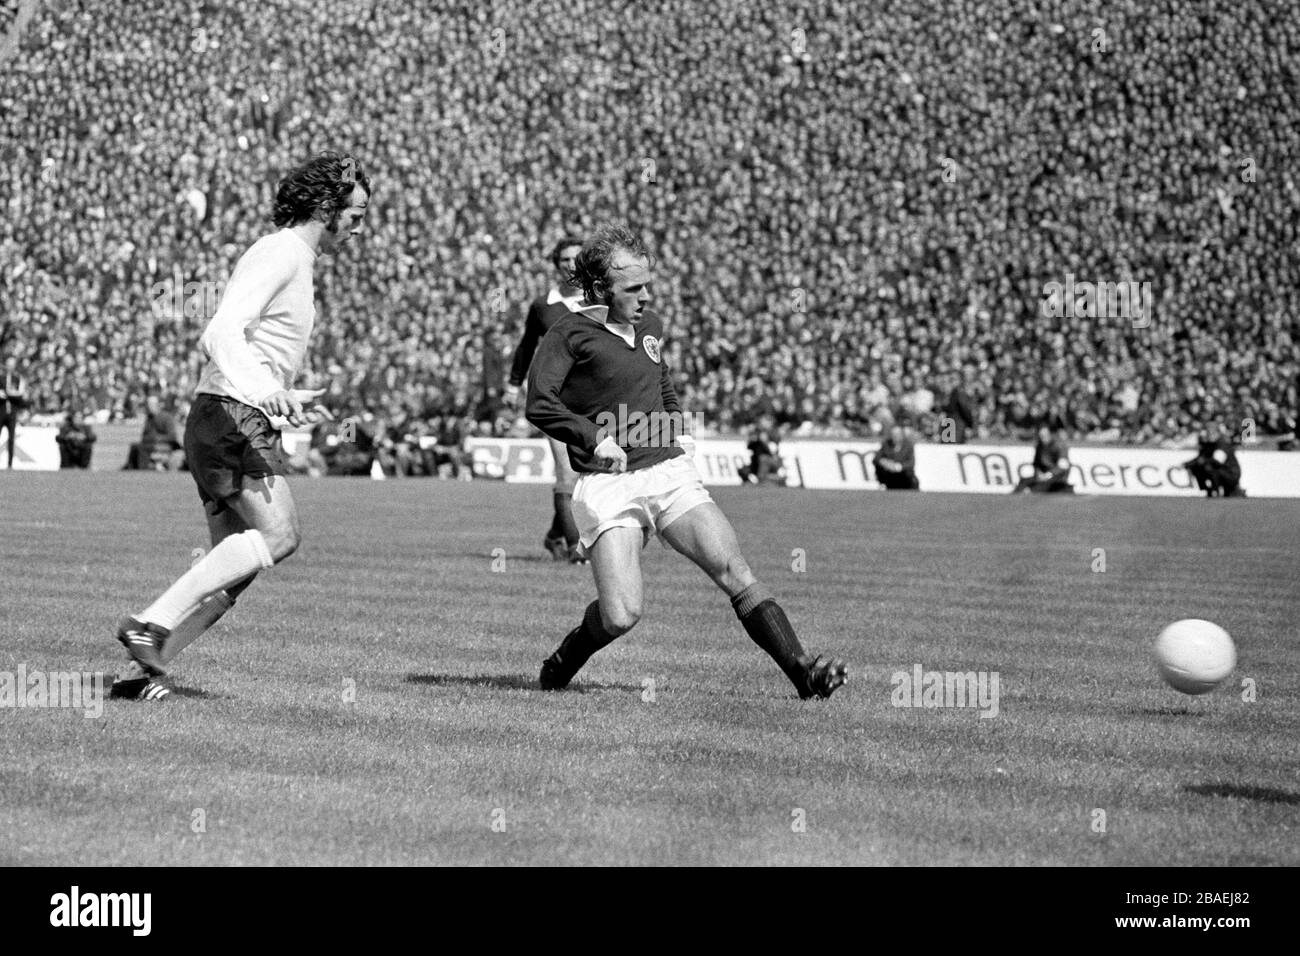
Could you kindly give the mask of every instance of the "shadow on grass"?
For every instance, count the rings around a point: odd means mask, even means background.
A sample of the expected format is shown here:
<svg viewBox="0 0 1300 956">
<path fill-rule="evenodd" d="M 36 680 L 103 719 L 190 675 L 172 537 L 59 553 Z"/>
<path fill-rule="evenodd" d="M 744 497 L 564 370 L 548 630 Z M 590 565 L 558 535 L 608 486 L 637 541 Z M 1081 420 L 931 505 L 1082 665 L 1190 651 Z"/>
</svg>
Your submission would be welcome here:
<svg viewBox="0 0 1300 956">
<path fill-rule="evenodd" d="M 558 561 L 548 554 L 534 553 L 517 553 L 507 552 L 504 557 L 507 562 L 517 562 L 553 565 L 560 567 L 570 566 L 570 562 L 564 561 Z M 477 559 L 491 562 L 496 558 L 490 553 L 485 553 L 481 551 L 473 551 L 471 552 L 460 552 L 457 557 Z"/>
<path fill-rule="evenodd" d="M 1205 712 L 1191 709 L 1187 707 L 1170 707 L 1138 708 L 1129 708 L 1124 711 L 1127 715 L 1148 717 L 1153 716 L 1181 716 L 1199 719 L 1205 717 Z"/>
<path fill-rule="evenodd" d="M 1300 805 L 1300 794 L 1265 787 L 1245 786 L 1230 784 L 1200 784 L 1183 786 L 1184 791 L 1206 796 L 1231 797 L 1269 803 Z"/>
<path fill-rule="evenodd" d="M 178 697 L 208 700 L 222 699 L 228 697 L 226 695 L 211 693 L 198 688 L 194 688 L 182 686 L 171 686 L 171 694 Z"/>
<path fill-rule="evenodd" d="M 206 700 L 229 699 L 228 695 L 211 693 L 198 688 L 173 685 L 169 685 L 169 697 Z M 112 700 L 127 702 L 147 702 L 140 698 L 135 696 L 120 696 L 115 694 L 110 696 Z"/>
<path fill-rule="evenodd" d="M 452 687 L 456 686 L 497 690 L 540 690 L 537 677 L 524 675 L 495 675 L 407 674 L 406 683 Z M 606 691 L 641 692 L 641 686 L 629 684 L 607 684 L 585 681 L 579 678 L 561 693 L 582 693 L 590 691 Z"/>
</svg>

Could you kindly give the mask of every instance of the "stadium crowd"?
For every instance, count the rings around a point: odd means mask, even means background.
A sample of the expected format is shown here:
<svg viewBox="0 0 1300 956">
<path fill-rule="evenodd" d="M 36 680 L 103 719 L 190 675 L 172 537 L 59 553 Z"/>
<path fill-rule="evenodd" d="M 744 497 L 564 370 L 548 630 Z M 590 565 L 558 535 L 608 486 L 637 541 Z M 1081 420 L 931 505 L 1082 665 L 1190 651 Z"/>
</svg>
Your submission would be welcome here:
<svg viewBox="0 0 1300 956">
<path fill-rule="evenodd" d="M 318 326 L 306 384 L 326 387 L 338 415 L 367 413 L 406 429 L 517 428 L 499 396 L 527 302 L 551 281 L 545 256 L 558 234 L 626 217 L 657 250 L 656 304 L 671 330 L 665 353 L 681 379 L 684 405 L 724 432 L 769 420 L 788 432 L 883 435 L 900 418 L 927 436 L 956 408 L 970 409 L 974 434 L 1027 437 L 1049 419 L 1074 437 L 1144 442 L 1187 440 L 1213 419 L 1266 434 L 1289 431 L 1297 405 L 1295 156 L 1300 154 L 1296 72 L 1300 10 L 1289 4 L 1119 0 L 1099 20 L 1083 0 L 990 4 L 811 2 L 503 0 L 483 4 L 161 0 L 144 5 L 85 0 L 43 4 L 0 77 L 0 355 L 19 357 L 35 410 L 89 409 L 114 418 L 140 416 L 148 395 L 188 396 L 202 366 L 196 340 L 239 253 L 265 230 L 276 177 L 317 149 L 345 147 L 362 157 L 376 189 L 364 242 L 318 273 Z M 1150 282 L 1155 306 L 1145 327 L 1124 317 L 1048 317 L 1044 287 L 1067 280 Z"/>
</svg>

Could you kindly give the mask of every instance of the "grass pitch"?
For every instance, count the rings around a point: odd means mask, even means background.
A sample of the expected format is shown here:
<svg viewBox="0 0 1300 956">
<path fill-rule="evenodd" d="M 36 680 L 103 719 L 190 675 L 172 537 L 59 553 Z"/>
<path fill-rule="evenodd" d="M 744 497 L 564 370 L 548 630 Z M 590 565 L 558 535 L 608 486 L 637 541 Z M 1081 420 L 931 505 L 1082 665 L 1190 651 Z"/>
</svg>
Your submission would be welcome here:
<svg viewBox="0 0 1300 956">
<path fill-rule="evenodd" d="M 483 483 L 327 479 L 294 483 L 306 539 L 301 552 L 254 584 L 230 615 L 172 665 L 181 690 L 161 705 L 106 701 L 101 719 L 62 709 L 0 709 L 0 864 L 964 864 L 1203 865 L 1300 863 L 1298 561 L 1294 503 L 1259 500 L 1064 499 L 717 489 L 757 575 L 776 592 L 807 645 L 847 657 L 852 679 L 830 702 L 800 702 L 778 670 L 746 637 L 724 597 L 687 561 L 653 543 L 645 550 L 646 614 L 638 628 L 594 659 L 565 694 L 536 690 L 537 667 L 595 594 L 588 569 L 552 563 L 539 546 L 549 515 L 550 488 Z M 120 617 L 149 603 L 207 544 L 198 498 L 185 475 L 0 473 L 0 671 L 116 671 L 122 656 L 111 634 Z M 1216 693 L 1193 699 L 1162 686 L 1149 659 L 1148 644 L 1166 622 L 1200 616 L 1223 624 L 1238 642 L 1238 671 Z M 926 670 L 998 673 L 998 716 L 981 719 L 979 709 L 895 707 L 893 673 Z"/>
</svg>

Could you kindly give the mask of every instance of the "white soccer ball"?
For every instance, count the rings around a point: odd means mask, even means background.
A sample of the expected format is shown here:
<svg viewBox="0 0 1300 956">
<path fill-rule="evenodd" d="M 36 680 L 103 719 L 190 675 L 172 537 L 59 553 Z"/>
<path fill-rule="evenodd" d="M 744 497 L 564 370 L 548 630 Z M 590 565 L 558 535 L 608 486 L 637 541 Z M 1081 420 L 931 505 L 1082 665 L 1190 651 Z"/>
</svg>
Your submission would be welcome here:
<svg viewBox="0 0 1300 956">
<path fill-rule="evenodd" d="M 1227 632 L 1221 627 L 1209 621 L 1200 619 L 1186 619 L 1172 623 L 1163 630 L 1155 641 L 1153 652 L 1160 674 L 1169 685 L 1186 694 L 1196 695 L 1208 692 L 1221 684 L 1232 672 L 1236 663 L 1235 645 Z"/>
</svg>

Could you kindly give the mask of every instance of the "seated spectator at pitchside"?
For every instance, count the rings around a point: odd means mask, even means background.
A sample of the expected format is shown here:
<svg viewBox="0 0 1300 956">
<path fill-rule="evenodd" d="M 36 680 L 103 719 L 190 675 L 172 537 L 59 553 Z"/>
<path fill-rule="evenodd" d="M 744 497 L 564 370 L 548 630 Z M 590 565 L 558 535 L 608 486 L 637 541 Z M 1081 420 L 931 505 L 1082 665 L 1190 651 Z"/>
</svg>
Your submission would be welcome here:
<svg viewBox="0 0 1300 956">
<path fill-rule="evenodd" d="M 149 395 L 146 400 L 146 415 L 140 441 L 131 445 L 125 470 L 177 470 L 182 468 L 185 456 L 177 422 L 172 413 L 165 409 L 158 395 Z"/>
<path fill-rule="evenodd" d="M 447 416 L 439 430 L 437 443 L 435 447 L 437 475 L 441 478 L 451 477 L 461 480 L 470 480 L 477 476 L 474 465 L 473 454 L 468 441 L 475 435 L 478 427 L 471 417 L 467 416 L 458 420 L 451 416 Z"/>
<path fill-rule="evenodd" d="M 1206 430 L 1201 437 L 1197 456 L 1183 465 L 1196 482 L 1199 489 L 1205 492 L 1207 497 L 1246 497 L 1245 492 L 1241 485 L 1241 468 L 1231 441 L 1225 430 Z"/>
<path fill-rule="evenodd" d="M 903 426 L 895 425 L 890 430 L 889 434 L 874 457 L 874 468 L 877 481 L 888 490 L 919 490 L 919 480 L 915 471 L 915 443 Z"/>
<path fill-rule="evenodd" d="M 325 476 L 327 469 L 327 465 L 319 448 L 315 443 L 316 433 L 314 429 L 308 440 L 298 440 L 292 452 L 286 455 L 286 467 L 290 475 L 306 475 L 313 478 Z"/>
<path fill-rule="evenodd" d="M 750 464 L 740 468 L 738 472 L 743 483 L 750 484 L 767 484 L 786 485 L 787 476 L 779 452 L 779 447 L 767 428 L 759 428 L 748 444 L 750 455 Z"/>
<path fill-rule="evenodd" d="M 319 422 L 312 430 L 307 460 L 313 464 L 318 462 L 324 465 L 325 473 L 331 476 L 370 476 L 376 457 L 376 426 L 373 416 L 352 416 L 343 420 Z"/>
<path fill-rule="evenodd" d="M 392 475 L 396 477 L 420 476 L 431 473 L 425 468 L 425 459 L 420 444 L 421 438 L 428 433 L 427 424 L 393 409 L 387 421 L 385 439 L 381 446 L 381 453 L 391 461 Z"/>
<path fill-rule="evenodd" d="M 60 451 L 60 469 L 90 469 L 93 447 L 97 437 L 91 425 L 86 422 L 81 412 L 70 409 L 55 438 Z"/>
<path fill-rule="evenodd" d="M 1074 489 L 1069 480 L 1070 463 L 1068 455 L 1068 449 L 1058 431 L 1051 426 L 1046 424 L 1040 427 L 1034 455 L 1032 474 L 1021 479 L 1012 493 L 1073 493 Z"/>
</svg>

